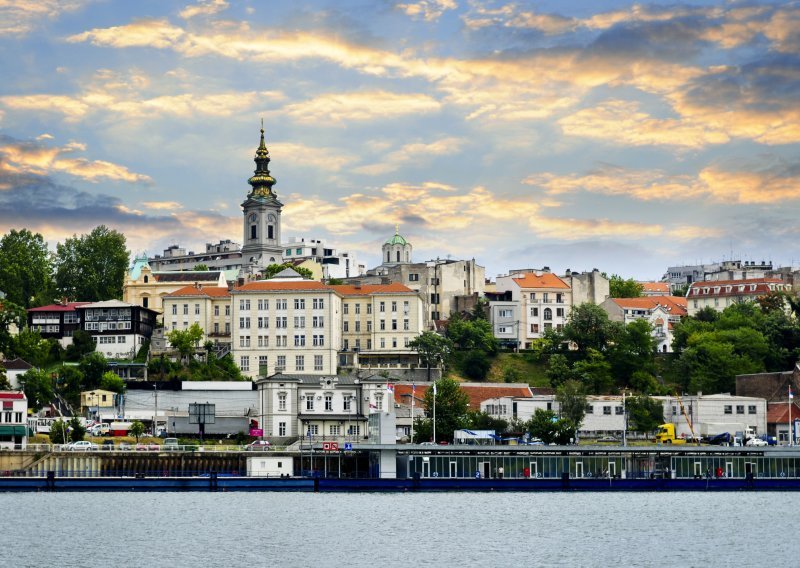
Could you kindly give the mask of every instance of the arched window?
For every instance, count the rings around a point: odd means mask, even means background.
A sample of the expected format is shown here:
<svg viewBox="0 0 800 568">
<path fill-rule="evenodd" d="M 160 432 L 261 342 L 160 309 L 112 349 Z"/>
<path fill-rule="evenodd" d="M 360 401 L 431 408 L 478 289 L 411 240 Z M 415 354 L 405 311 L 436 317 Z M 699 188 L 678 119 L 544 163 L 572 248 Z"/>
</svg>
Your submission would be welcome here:
<svg viewBox="0 0 800 568">
<path fill-rule="evenodd" d="M 400 262 L 400 253 L 399 249 L 396 253 L 396 261 L 399 262 Z"/>
<path fill-rule="evenodd" d="M 405 260 L 406 262 L 410 262 L 409 257 L 409 253 L 407 250 L 405 253 Z"/>
<path fill-rule="evenodd" d="M 273 225 L 268 225 L 267 230 L 268 228 L 268 239 L 274 239 L 274 229 Z"/>
<path fill-rule="evenodd" d="M 144 283 L 148 283 L 149 281 L 149 276 L 145 275 L 144 278 Z"/>
<path fill-rule="evenodd" d="M 387 251 L 387 256 L 386 261 L 387 263 L 390 262 L 390 251 Z"/>
<path fill-rule="evenodd" d="M 552 310 L 549 308 L 545 308 L 544 311 L 544 320 L 552 320 Z"/>
<path fill-rule="evenodd" d="M 257 237 L 257 225 L 254 224 L 250 226 L 250 238 L 252 239 L 256 239 Z"/>
</svg>

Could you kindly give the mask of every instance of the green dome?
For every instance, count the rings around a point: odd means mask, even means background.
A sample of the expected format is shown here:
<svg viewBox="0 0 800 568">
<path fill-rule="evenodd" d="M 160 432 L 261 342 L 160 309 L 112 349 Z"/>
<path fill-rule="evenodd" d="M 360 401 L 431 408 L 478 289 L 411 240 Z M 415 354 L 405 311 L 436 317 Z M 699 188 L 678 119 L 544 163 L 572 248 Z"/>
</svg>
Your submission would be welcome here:
<svg viewBox="0 0 800 568">
<path fill-rule="evenodd" d="M 405 245 L 408 243 L 407 242 L 404 237 L 398 234 L 395 234 L 394 236 L 387 240 L 385 244 L 394 245 Z"/>
</svg>

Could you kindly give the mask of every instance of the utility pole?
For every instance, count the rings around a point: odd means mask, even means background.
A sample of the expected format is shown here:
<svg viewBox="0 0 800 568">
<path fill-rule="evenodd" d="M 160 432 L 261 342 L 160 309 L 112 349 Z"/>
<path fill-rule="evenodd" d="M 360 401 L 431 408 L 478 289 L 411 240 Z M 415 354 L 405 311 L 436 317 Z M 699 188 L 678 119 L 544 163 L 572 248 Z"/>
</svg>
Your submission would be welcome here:
<svg viewBox="0 0 800 568">
<path fill-rule="evenodd" d="M 157 420 L 158 404 L 157 383 L 154 383 L 154 413 L 152 430 L 152 434 L 154 437 L 158 434 L 156 432 L 157 426 Z"/>
</svg>

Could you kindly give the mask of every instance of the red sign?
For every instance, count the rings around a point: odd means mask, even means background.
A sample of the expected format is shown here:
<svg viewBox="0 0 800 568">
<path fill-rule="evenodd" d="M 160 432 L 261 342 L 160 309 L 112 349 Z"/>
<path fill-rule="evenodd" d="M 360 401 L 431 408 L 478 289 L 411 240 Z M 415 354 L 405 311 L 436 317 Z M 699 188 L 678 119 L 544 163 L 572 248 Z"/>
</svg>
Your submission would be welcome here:
<svg viewBox="0 0 800 568">
<path fill-rule="evenodd" d="M 323 447 L 323 451 L 338 451 L 339 449 L 338 442 L 323 442 L 322 447 Z"/>
</svg>

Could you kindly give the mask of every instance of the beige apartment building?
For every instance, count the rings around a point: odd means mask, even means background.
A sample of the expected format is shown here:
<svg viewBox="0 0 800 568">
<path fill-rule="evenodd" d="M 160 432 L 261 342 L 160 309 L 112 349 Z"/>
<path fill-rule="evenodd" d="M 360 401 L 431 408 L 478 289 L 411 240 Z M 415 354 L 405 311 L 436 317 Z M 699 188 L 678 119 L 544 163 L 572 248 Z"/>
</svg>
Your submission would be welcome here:
<svg viewBox="0 0 800 568">
<path fill-rule="evenodd" d="M 231 312 L 230 293 L 227 287 L 193 285 L 184 287 L 163 297 L 163 304 L 164 310 L 163 319 L 165 332 L 176 330 L 186 330 L 196 322 L 204 332 L 202 343 L 208 340 L 218 343 L 230 343 L 231 333 Z"/>
</svg>

